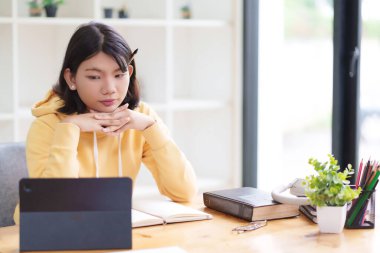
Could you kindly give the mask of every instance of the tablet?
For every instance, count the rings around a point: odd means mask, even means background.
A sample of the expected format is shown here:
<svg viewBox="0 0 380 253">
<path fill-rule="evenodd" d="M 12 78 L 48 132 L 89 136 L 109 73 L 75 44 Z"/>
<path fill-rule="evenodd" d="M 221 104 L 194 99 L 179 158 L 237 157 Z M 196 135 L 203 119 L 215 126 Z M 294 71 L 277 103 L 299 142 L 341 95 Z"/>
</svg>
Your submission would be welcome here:
<svg viewBox="0 0 380 253">
<path fill-rule="evenodd" d="M 128 178 L 82 178 L 78 179 L 70 178 L 32 179 L 28 178 L 19 181 L 20 208 L 20 251 L 59 250 L 80 250 L 103 249 L 128 249 L 132 248 L 131 216 L 132 179 Z"/>
</svg>

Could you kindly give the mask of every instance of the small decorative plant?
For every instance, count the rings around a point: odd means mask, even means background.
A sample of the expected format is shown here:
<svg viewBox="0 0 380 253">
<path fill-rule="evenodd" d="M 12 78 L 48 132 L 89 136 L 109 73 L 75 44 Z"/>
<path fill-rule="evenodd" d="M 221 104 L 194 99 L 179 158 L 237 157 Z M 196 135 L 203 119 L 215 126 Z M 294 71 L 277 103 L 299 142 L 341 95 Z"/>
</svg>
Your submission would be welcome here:
<svg viewBox="0 0 380 253">
<path fill-rule="evenodd" d="M 347 203 L 358 197 L 361 191 L 361 188 L 357 189 L 352 189 L 349 185 L 349 181 L 347 180 L 354 172 L 350 163 L 341 173 L 340 171 L 340 167 L 337 160 L 329 153 L 329 162 L 320 163 L 317 159 L 311 158 L 309 160 L 309 164 L 313 166 L 317 174 L 315 175 L 307 176 L 305 181 L 305 193 L 312 205 L 321 207 L 326 206 L 343 206 Z"/>
<path fill-rule="evenodd" d="M 42 4 L 45 9 L 47 18 L 48 17 L 55 17 L 57 12 L 58 6 L 64 3 L 64 0 L 43 0 L 42 3 Z"/>
<path fill-rule="evenodd" d="M 29 7 L 32 8 L 40 8 L 41 6 L 38 0 L 32 0 L 28 2 Z"/>
<path fill-rule="evenodd" d="M 28 2 L 29 8 L 29 12 L 30 16 L 34 17 L 38 17 L 41 16 L 42 10 L 41 5 L 38 0 L 32 0 Z"/>
<path fill-rule="evenodd" d="M 129 16 L 127 5 L 126 4 L 122 6 L 118 11 L 118 17 L 121 18 L 128 18 Z"/>
<path fill-rule="evenodd" d="M 42 3 L 42 4 L 44 7 L 47 6 L 53 5 L 57 6 L 64 3 L 64 0 L 43 0 Z"/>
<path fill-rule="evenodd" d="M 191 9 L 189 4 L 185 4 L 187 5 L 183 5 L 181 8 L 181 14 L 183 19 L 190 19 L 191 17 Z"/>
</svg>

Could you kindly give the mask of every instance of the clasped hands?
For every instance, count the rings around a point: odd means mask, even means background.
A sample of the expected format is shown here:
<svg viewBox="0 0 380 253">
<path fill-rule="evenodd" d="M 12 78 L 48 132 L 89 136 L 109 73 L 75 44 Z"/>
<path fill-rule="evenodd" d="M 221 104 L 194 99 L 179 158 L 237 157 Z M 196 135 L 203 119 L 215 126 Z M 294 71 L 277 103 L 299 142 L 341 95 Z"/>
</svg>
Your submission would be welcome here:
<svg viewBox="0 0 380 253">
<path fill-rule="evenodd" d="M 122 132 L 128 129 L 144 130 L 155 123 L 155 120 L 149 116 L 142 113 L 138 112 L 128 109 L 128 104 L 119 107 L 114 111 L 109 113 L 103 112 L 99 112 L 92 110 L 88 113 L 73 115 L 67 117 L 60 122 L 65 123 L 72 123 L 76 125 L 80 128 L 82 132 L 103 132 L 109 135 L 117 135 Z"/>
</svg>

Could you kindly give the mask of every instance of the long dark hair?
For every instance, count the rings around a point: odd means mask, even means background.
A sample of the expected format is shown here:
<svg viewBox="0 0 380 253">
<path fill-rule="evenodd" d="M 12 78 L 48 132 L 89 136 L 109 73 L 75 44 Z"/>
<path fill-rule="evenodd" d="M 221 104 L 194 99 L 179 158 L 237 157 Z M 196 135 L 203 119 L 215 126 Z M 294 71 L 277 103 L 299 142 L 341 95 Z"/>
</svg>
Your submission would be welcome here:
<svg viewBox="0 0 380 253">
<path fill-rule="evenodd" d="M 76 75 L 79 66 L 82 62 L 90 58 L 100 52 L 102 52 L 114 58 L 122 72 L 126 72 L 128 68 L 128 63 L 133 66 L 134 71 L 130 77 L 129 87 L 126 96 L 121 104 L 122 105 L 129 103 L 128 109 L 134 109 L 138 105 L 140 97 L 139 92 L 138 82 L 136 78 L 136 67 L 133 58 L 133 54 L 129 46 L 122 36 L 115 31 L 112 27 L 96 22 L 90 22 L 90 23 L 82 25 L 78 28 L 71 38 L 68 45 L 63 63 L 60 73 L 58 83 L 53 86 L 53 90 L 64 102 L 64 104 L 58 111 L 65 114 L 81 113 L 85 113 L 87 109 L 85 105 L 80 98 L 76 90 L 70 90 L 64 78 L 64 73 L 65 69 L 70 68 L 71 74 Z"/>
</svg>

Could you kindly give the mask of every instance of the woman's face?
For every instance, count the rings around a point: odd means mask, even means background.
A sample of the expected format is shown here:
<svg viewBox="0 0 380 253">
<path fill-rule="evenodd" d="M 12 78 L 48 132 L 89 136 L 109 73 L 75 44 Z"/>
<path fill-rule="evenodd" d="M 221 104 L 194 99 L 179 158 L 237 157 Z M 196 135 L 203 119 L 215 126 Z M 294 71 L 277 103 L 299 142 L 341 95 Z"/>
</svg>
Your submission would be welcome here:
<svg viewBox="0 0 380 253">
<path fill-rule="evenodd" d="M 133 70 L 132 66 L 128 65 L 128 71 L 124 73 L 122 72 L 114 58 L 102 52 L 100 52 L 92 57 L 82 62 L 79 67 L 75 76 L 72 75 L 70 69 L 65 69 L 65 78 L 71 90 L 77 90 L 79 96 L 86 106 L 89 111 L 91 109 L 100 112 L 112 112 L 120 106 L 126 95 L 129 87 L 130 76 Z"/>
</svg>

